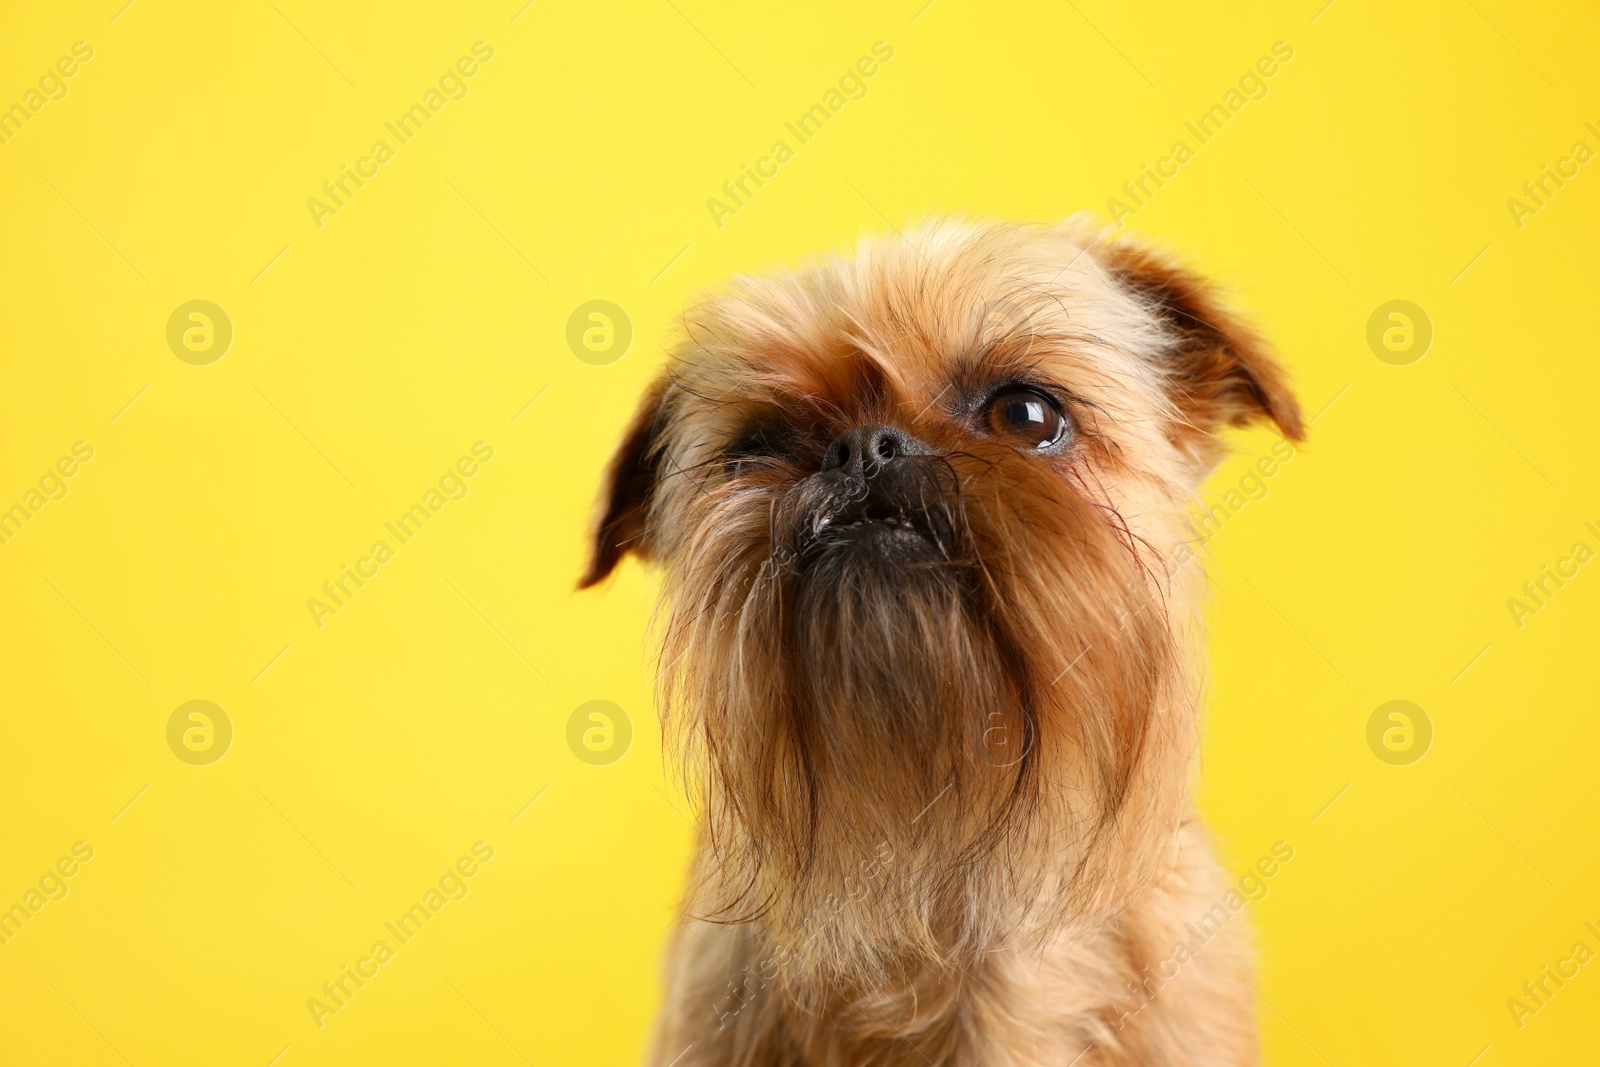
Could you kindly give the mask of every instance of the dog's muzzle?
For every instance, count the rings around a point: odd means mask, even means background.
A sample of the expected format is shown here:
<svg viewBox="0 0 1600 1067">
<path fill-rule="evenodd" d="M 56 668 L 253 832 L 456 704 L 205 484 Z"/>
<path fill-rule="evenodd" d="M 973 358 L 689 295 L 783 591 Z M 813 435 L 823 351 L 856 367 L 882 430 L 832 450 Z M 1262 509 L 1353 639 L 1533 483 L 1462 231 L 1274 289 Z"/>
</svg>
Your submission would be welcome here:
<svg viewBox="0 0 1600 1067">
<path fill-rule="evenodd" d="M 949 557 L 956 536 L 953 504 L 957 491 L 955 475 L 948 463 L 933 449 L 903 430 L 882 423 L 858 426 L 838 436 L 825 451 L 819 471 L 804 486 L 805 502 L 798 523 L 802 558 L 835 551 L 864 551 L 891 561 Z"/>
</svg>

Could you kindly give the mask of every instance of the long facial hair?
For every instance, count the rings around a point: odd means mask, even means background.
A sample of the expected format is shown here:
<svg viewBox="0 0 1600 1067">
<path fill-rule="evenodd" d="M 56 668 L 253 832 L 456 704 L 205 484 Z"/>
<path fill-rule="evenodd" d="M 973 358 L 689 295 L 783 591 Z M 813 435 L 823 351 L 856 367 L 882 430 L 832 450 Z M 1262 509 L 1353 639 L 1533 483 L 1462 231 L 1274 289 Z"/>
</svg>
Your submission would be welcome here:
<svg viewBox="0 0 1600 1067">
<path fill-rule="evenodd" d="M 693 915 L 722 922 L 756 922 L 787 979 L 823 975 L 831 986 L 877 987 L 967 965 L 997 946 L 1041 936 L 1069 918 L 1114 906 L 1117 885 L 1102 876 L 1108 853 L 1119 852 L 1118 870 L 1138 867 L 1128 845 L 1161 808 L 1151 789 L 1135 789 L 1157 732 L 1179 728 L 1163 713 L 1182 667 L 1151 555 L 1130 533 L 1086 467 L 1065 480 L 1000 448 L 949 439 L 926 456 L 909 457 L 871 488 L 818 473 L 816 449 L 764 460 L 736 484 L 707 484 L 673 520 L 683 534 L 664 599 L 662 674 L 665 718 L 707 815 L 706 841 L 688 905 Z M 894 512 L 920 535 L 903 548 L 865 540 L 846 521 L 864 506 Z"/>
</svg>

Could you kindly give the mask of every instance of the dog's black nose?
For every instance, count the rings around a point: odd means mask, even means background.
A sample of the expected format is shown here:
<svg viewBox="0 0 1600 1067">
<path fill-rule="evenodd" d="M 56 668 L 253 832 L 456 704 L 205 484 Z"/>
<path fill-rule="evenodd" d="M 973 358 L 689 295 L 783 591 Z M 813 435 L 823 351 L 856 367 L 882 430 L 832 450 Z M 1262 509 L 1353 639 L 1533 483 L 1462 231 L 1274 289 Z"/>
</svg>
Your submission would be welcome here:
<svg viewBox="0 0 1600 1067">
<path fill-rule="evenodd" d="M 853 428 L 838 436 L 823 453 L 821 471 L 843 470 L 849 475 L 870 478 L 881 471 L 890 462 L 905 456 L 931 455 L 933 451 L 914 437 L 895 427 L 885 424 L 870 424 Z"/>
</svg>

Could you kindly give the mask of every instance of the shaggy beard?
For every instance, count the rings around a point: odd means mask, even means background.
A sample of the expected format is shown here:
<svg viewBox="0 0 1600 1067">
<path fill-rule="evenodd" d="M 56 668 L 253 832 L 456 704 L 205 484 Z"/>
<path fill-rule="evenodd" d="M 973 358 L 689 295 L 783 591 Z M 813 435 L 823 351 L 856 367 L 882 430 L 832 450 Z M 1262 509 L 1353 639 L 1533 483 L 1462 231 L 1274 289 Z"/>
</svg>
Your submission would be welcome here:
<svg viewBox="0 0 1600 1067">
<path fill-rule="evenodd" d="M 921 522 L 934 549 L 910 560 L 817 534 L 815 494 L 791 493 L 767 514 L 740 507 L 737 499 L 707 500 L 706 542 L 689 546 L 690 566 L 672 591 L 664 644 L 664 712 L 705 813 L 705 835 L 689 902 L 689 913 L 713 921 L 758 923 L 764 954 L 792 993 L 921 985 L 917 977 L 969 967 L 998 946 L 1043 938 L 1069 919 L 1112 908 L 1123 886 L 1106 876 L 1114 852 L 1122 869 L 1138 868 L 1140 832 L 1161 809 L 1156 797 L 1135 797 L 1142 753 L 1166 721 L 1157 713 L 1174 675 L 1173 637 L 1132 545 L 1121 541 L 1092 507 L 1073 500 L 1054 510 L 1061 528 L 1030 515 L 1028 536 L 1071 548 L 1035 559 L 1008 543 L 1017 515 L 996 529 L 971 526 L 937 474 L 920 501 L 943 502 Z"/>
</svg>

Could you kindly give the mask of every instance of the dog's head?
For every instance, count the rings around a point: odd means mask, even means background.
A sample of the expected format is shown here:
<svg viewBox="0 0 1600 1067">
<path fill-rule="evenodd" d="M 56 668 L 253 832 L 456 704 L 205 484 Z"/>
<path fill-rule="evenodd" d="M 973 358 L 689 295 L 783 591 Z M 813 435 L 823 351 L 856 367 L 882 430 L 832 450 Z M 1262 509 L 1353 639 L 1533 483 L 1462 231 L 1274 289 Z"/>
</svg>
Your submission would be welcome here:
<svg viewBox="0 0 1600 1067">
<path fill-rule="evenodd" d="M 739 280 L 688 315 L 685 338 L 645 400 L 610 468 L 585 586 L 601 580 L 631 551 L 663 568 L 663 707 L 702 794 L 710 827 L 697 906 L 735 918 L 760 913 L 781 942 L 808 960 L 867 970 L 892 966 L 869 942 L 948 955 L 953 945 L 983 940 L 961 902 L 971 891 L 1065 899 L 1084 884 L 1103 896 L 1110 881 L 1087 874 L 1138 866 L 1137 852 L 1181 818 L 1195 726 L 1182 632 L 1194 597 L 1172 560 L 1196 486 L 1218 457 L 1218 428 L 1264 418 L 1298 439 L 1301 415 L 1261 342 L 1217 302 L 1206 283 L 1152 251 L 1076 221 L 1055 229 L 944 223 L 861 245 L 855 256 L 775 277 Z"/>
</svg>

